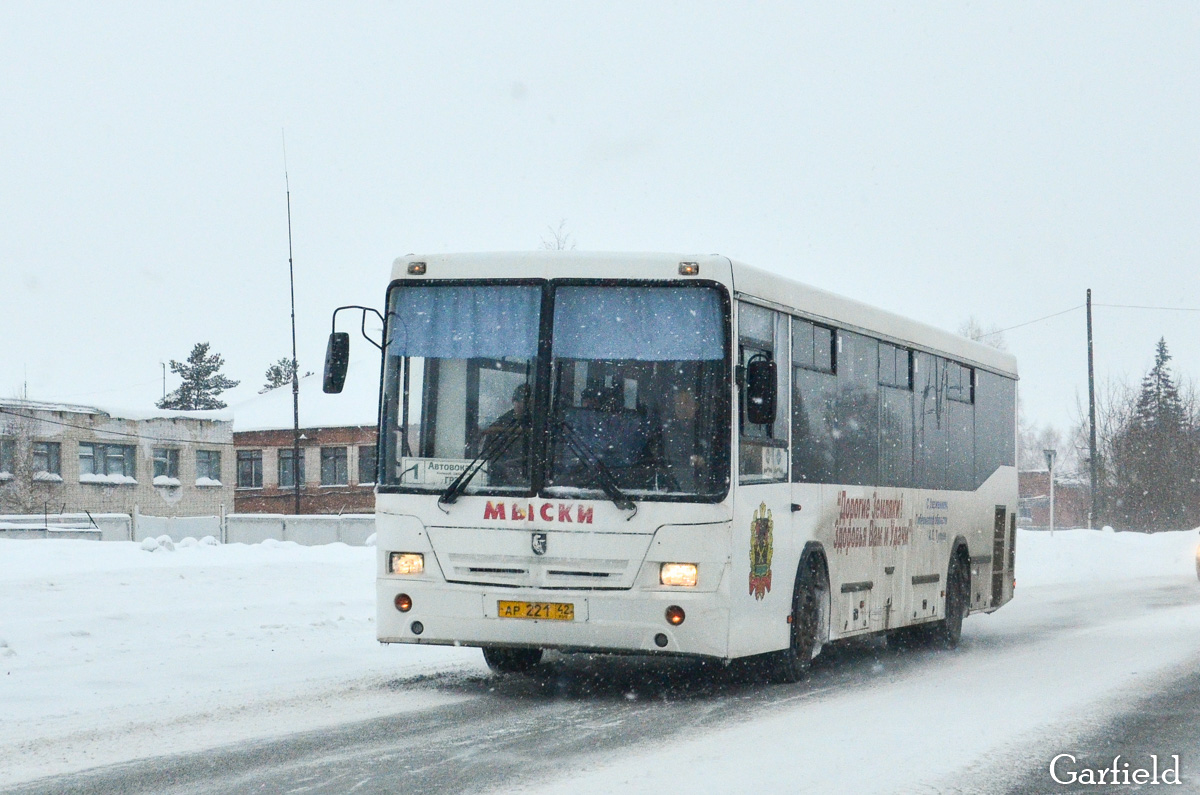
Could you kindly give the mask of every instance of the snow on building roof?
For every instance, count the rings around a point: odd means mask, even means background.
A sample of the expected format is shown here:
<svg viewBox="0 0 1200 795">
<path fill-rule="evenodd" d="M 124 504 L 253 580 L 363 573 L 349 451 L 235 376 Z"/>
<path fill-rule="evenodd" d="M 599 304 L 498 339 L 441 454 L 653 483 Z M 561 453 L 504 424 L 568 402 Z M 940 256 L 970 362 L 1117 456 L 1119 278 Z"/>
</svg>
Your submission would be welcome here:
<svg viewBox="0 0 1200 795">
<path fill-rule="evenodd" d="M 140 421 L 156 419 L 186 419 L 216 421 L 232 421 L 234 415 L 228 410 L 187 411 L 164 409 L 153 407 L 123 407 L 74 404 L 50 401 L 19 399 L 0 399 L 0 408 L 25 411 L 67 413 L 91 415 L 106 415 L 113 419 Z"/>
<path fill-rule="evenodd" d="M 351 361 L 343 393 L 337 394 L 325 394 L 322 389 L 322 375 L 313 374 L 302 377 L 299 384 L 299 424 L 301 428 L 320 428 L 376 425 L 378 416 L 379 364 L 378 353 Z M 288 429 L 293 428 L 293 403 L 291 385 L 285 385 L 265 393 L 233 394 L 228 395 L 236 432 Z"/>
</svg>

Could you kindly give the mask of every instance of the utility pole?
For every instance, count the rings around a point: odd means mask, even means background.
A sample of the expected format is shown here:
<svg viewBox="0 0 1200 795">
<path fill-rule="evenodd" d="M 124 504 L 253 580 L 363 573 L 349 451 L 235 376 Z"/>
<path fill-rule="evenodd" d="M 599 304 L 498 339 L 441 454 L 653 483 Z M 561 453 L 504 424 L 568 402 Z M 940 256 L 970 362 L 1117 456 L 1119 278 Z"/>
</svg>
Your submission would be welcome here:
<svg viewBox="0 0 1200 795">
<path fill-rule="evenodd" d="M 1096 431 L 1096 414 L 1094 372 L 1093 339 L 1092 308 L 1092 292 L 1090 288 L 1086 292 L 1087 320 L 1087 345 L 1088 367 L 1089 405 L 1089 458 L 1091 505 L 1089 516 L 1089 529 L 1100 520 L 1098 483 L 1097 473 L 1098 469 Z"/>
<path fill-rule="evenodd" d="M 1050 531 L 1051 537 L 1053 537 L 1055 526 L 1055 499 L 1054 468 L 1056 456 L 1056 449 L 1044 449 L 1044 455 L 1048 466 L 1050 487 L 1049 493 L 1050 507 Z"/>
</svg>

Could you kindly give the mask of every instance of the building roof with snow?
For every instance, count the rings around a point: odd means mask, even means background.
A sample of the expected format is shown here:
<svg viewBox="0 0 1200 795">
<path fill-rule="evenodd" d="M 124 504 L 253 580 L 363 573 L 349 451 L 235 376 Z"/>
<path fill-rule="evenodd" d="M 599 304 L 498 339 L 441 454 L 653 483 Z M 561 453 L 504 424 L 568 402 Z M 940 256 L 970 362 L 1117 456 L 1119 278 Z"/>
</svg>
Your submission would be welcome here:
<svg viewBox="0 0 1200 795">
<path fill-rule="evenodd" d="M 339 394 L 324 394 L 321 374 L 310 374 L 299 379 L 299 427 L 304 428 L 319 428 L 376 426 L 378 419 L 379 359 L 377 354 L 351 362 L 344 390 Z M 232 391 L 224 396 L 232 413 L 235 432 L 289 429 L 293 427 L 293 399 L 290 384 L 262 393 L 245 390 Z"/>
<path fill-rule="evenodd" d="M 140 421 L 159 419 L 184 419 L 218 421 L 233 421 L 233 414 L 228 409 L 220 410 L 183 410 L 161 409 L 154 406 L 133 408 L 128 407 L 74 404 L 62 402 L 9 398 L 0 398 L 0 410 L 35 412 L 49 412 L 66 414 L 105 415 L 113 419 Z"/>
</svg>

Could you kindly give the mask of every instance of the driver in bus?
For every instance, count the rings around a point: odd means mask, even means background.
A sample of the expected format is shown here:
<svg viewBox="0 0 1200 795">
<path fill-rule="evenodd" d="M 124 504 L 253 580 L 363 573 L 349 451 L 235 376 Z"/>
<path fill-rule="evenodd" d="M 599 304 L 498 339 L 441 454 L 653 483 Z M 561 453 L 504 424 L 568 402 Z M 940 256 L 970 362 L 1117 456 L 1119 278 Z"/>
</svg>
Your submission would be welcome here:
<svg viewBox="0 0 1200 795">
<path fill-rule="evenodd" d="M 515 388 L 512 397 L 512 408 L 498 417 L 481 432 L 481 445 L 504 443 L 498 441 L 497 435 L 509 429 L 516 435 L 504 451 L 490 461 L 488 467 L 488 480 L 491 485 L 504 486 L 517 486 L 529 480 L 529 450 L 531 417 L 529 411 L 531 388 L 528 383 L 522 383 Z"/>
<path fill-rule="evenodd" d="M 703 475 L 710 453 L 697 429 L 698 401 L 692 389 L 684 387 L 674 390 L 670 400 L 670 413 L 663 422 L 660 440 L 660 456 L 670 489 L 693 493 L 699 491 L 702 485 Z"/>
</svg>

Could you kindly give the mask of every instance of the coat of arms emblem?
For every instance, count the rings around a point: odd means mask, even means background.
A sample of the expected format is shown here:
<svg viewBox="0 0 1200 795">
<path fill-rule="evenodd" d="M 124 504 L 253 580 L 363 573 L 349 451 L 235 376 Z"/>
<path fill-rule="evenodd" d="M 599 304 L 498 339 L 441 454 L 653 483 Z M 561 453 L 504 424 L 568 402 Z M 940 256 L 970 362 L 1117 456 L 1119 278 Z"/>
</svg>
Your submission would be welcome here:
<svg viewBox="0 0 1200 795">
<path fill-rule="evenodd" d="M 751 527 L 749 592 L 758 600 L 762 600 L 771 587 L 771 567 L 773 552 L 773 521 L 771 512 L 764 503 L 760 503 L 760 508 L 755 512 Z"/>
<path fill-rule="evenodd" d="M 544 555 L 547 550 L 547 534 L 543 532 L 532 532 L 531 544 L 532 550 L 535 555 Z"/>
</svg>

